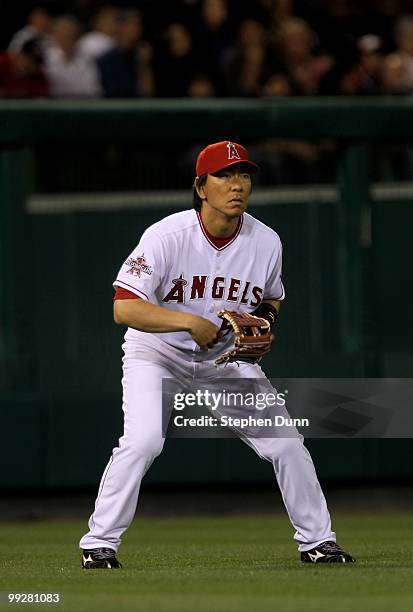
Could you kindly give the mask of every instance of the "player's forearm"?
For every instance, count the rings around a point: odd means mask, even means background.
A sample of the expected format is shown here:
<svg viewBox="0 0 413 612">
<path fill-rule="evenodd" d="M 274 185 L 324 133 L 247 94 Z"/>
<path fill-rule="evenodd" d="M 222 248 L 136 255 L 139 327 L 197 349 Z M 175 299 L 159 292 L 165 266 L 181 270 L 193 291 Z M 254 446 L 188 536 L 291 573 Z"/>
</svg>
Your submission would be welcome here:
<svg viewBox="0 0 413 612">
<path fill-rule="evenodd" d="M 161 333 L 179 331 L 189 331 L 191 328 L 191 319 L 194 316 L 186 313 L 175 312 L 148 302 L 142 299 L 135 300 L 115 300 L 114 305 L 114 319 L 117 324 L 123 324 L 141 331 L 153 333 Z"/>
</svg>

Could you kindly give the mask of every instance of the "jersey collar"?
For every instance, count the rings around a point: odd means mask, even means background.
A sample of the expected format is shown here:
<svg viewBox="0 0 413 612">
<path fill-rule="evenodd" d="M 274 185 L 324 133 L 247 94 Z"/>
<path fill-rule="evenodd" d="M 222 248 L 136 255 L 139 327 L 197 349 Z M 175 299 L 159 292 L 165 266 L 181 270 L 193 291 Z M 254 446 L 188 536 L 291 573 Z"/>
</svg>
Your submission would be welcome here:
<svg viewBox="0 0 413 612">
<path fill-rule="evenodd" d="M 204 225 L 199 211 L 196 212 L 201 229 L 204 235 L 208 242 L 215 250 L 219 251 L 223 250 L 229 246 L 235 241 L 241 230 L 243 223 L 243 214 L 239 219 L 237 227 L 235 231 L 232 235 L 225 239 L 225 242 L 222 243 L 222 246 L 218 246 L 214 242 L 214 238 L 208 231 Z M 221 239 L 217 239 L 221 241 Z"/>
</svg>

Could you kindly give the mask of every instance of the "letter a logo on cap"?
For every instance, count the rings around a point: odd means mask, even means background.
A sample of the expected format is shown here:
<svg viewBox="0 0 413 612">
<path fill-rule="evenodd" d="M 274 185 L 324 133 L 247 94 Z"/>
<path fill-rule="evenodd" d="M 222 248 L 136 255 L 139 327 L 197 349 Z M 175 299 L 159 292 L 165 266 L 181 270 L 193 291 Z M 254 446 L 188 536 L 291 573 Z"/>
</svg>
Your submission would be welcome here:
<svg viewBox="0 0 413 612">
<path fill-rule="evenodd" d="M 248 168 L 250 172 L 255 172 L 259 167 L 249 159 L 248 151 L 240 144 L 225 140 L 219 142 L 210 144 L 199 153 L 196 163 L 196 174 L 198 177 L 204 174 L 212 174 L 230 166 L 243 162 Z"/>
<path fill-rule="evenodd" d="M 227 143 L 228 153 L 228 160 L 238 159 L 242 159 L 241 158 L 234 144 L 235 143 L 229 142 Z"/>
</svg>

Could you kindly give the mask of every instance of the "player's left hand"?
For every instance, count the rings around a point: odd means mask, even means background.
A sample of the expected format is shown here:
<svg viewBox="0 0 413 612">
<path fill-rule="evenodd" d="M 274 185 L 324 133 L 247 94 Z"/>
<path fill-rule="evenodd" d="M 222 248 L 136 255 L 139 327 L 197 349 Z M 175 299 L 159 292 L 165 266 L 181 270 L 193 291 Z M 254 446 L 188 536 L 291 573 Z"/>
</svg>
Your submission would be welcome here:
<svg viewBox="0 0 413 612">
<path fill-rule="evenodd" d="M 218 313 L 218 316 L 229 323 L 233 331 L 235 338 L 235 343 L 233 347 L 218 358 L 214 362 L 216 366 L 224 363 L 240 361 L 246 361 L 252 363 L 258 363 L 264 355 L 270 352 L 272 343 L 275 338 L 274 334 L 271 333 L 270 324 L 267 319 L 249 314 L 235 311 L 229 311 L 223 310 Z"/>
</svg>

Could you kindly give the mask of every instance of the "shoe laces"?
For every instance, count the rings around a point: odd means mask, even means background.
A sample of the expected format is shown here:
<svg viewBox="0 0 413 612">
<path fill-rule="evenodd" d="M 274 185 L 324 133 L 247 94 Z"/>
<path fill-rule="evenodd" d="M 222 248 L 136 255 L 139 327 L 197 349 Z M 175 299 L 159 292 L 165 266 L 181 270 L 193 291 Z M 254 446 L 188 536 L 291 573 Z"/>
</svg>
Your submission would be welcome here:
<svg viewBox="0 0 413 612">
<path fill-rule="evenodd" d="M 342 553 L 343 552 L 342 550 L 335 542 L 331 541 L 328 541 L 324 543 L 319 547 L 321 548 L 327 552 L 338 552 Z"/>
<path fill-rule="evenodd" d="M 96 560 L 105 560 L 110 559 L 115 557 L 115 552 L 113 549 L 107 548 L 103 548 L 93 551 L 93 555 Z"/>
</svg>

